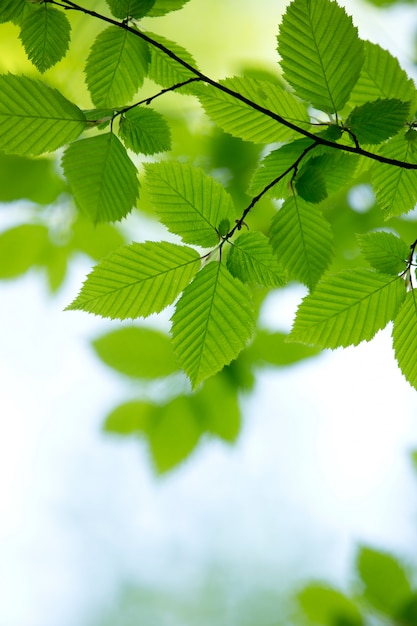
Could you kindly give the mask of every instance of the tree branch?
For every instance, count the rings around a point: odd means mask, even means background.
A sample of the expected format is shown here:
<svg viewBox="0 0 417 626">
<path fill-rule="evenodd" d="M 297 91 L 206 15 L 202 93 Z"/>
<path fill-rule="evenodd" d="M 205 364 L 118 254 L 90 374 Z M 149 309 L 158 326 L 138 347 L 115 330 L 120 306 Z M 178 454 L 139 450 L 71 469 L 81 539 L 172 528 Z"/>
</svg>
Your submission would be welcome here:
<svg viewBox="0 0 417 626">
<path fill-rule="evenodd" d="M 417 164 L 394 159 L 362 149 L 359 145 L 351 146 L 330 141 L 316 135 L 287 120 L 278 114 L 252 101 L 244 96 L 209 77 L 182 59 L 164 45 L 156 41 L 143 32 L 130 26 L 125 21 L 119 21 L 83 7 L 70 0 L 45 0 L 45 2 L 59 6 L 67 10 L 74 10 L 96 18 L 109 24 L 116 26 L 137 36 L 152 46 L 160 50 L 169 57 L 188 70 L 196 77 L 203 82 L 242 102 L 251 108 L 273 119 L 279 123 L 291 129 L 295 132 L 310 139 L 316 143 L 334 149 L 362 156 L 381 163 L 410 170 L 417 170 Z"/>
</svg>

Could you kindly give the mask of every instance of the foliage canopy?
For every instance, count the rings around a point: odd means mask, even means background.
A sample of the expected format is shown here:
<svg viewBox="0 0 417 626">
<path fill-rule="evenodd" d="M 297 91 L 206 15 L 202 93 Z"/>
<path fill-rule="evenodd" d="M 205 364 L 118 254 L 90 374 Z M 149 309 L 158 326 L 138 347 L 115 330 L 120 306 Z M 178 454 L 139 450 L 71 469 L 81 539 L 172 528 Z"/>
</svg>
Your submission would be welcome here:
<svg viewBox="0 0 417 626">
<path fill-rule="evenodd" d="M 93 107 L 87 110 L 41 79 L 11 74 L 0 75 L 0 158 L 5 167 L 19 158 L 21 170 L 57 190 L 33 201 L 48 204 L 64 190 L 79 210 L 65 244 L 51 242 L 44 224 L 22 225 L 0 234 L 0 244 L 10 263 L 2 278 L 18 275 L 34 264 L 46 266 L 53 290 L 62 282 L 68 257 L 75 250 L 83 250 L 99 261 L 68 308 L 120 320 L 145 318 L 172 306 L 171 342 L 142 328 L 125 328 L 137 350 L 133 351 L 116 331 L 93 343 L 100 356 L 112 367 L 136 378 L 163 377 L 185 372 L 196 394 L 192 396 L 181 381 L 182 393 L 164 405 L 133 403 L 118 408 L 108 419 L 105 427 L 115 432 L 146 432 L 158 470 L 165 471 L 188 454 L 203 432 L 212 432 L 229 441 L 238 433 L 237 392 L 253 385 L 253 370 L 261 365 L 282 365 L 316 354 L 319 350 L 359 344 L 393 321 L 394 354 L 406 379 L 417 389 L 415 357 L 417 312 L 414 271 L 416 245 L 413 216 L 403 219 L 417 203 L 417 93 L 413 82 L 389 52 L 361 38 L 348 13 L 333 0 L 291 0 L 283 17 L 276 41 L 281 75 L 251 72 L 217 81 L 199 70 L 191 54 L 180 45 L 142 27 L 143 21 L 180 9 L 188 0 L 108 0 L 93 9 L 69 0 L 5 0 L 0 7 L 0 22 L 14 21 L 29 60 L 41 75 L 65 57 L 71 42 L 72 17 L 77 14 L 102 25 L 84 61 L 86 83 Z M 236 187 L 212 167 L 178 151 L 176 120 L 157 109 L 168 92 L 199 101 L 222 146 L 217 157 L 219 167 L 227 148 L 234 154 L 226 163 Z M 266 294 L 292 281 L 301 282 L 309 291 L 299 306 L 290 335 L 264 331 L 256 321 Z M 149 209 L 170 234 L 165 241 L 124 242 L 111 224 L 124 219 L 134 208 Z M 371 183 L 376 201 L 369 214 L 354 213 L 347 200 L 349 187 Z M 222 424 L 217 406 L 201 415 L 202 400 L 225 390 L 230 414 Z M 181 451 L 167 461 L 157 446 L 178 428 L 183 434 Z M 154 364 L 152 337 L 168 367 L 151 368 L 152 376 L 134 364 L 135 358 Z M 49 167 L 45 154 L 58 151 L 65 181 Z M 247 158 L 249 176 L 239 181 L 232 161 Z M 17 252 L 29 237 L 38 243 L 27 258 Z M 181 424 L 174 426 L 172 403 L 181 403 Z M 86 221 L 94 223 L 100 244 L 92 244 Z M 19 192 L 4 191 L 8 199 L 19 199 Z M 121 366 L 121 349 L 130 365 Z"/>
</svg>

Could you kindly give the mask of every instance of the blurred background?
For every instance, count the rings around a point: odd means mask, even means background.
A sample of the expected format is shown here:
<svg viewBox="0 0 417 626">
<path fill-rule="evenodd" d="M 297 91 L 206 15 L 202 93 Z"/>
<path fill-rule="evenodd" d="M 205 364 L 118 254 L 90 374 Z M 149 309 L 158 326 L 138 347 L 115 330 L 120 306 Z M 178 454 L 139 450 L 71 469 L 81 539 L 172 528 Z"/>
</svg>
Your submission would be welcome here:
<svg viewBox="0 0 417 626">
<path fill-rule="evenodd" d="M 12 161 L 0 154 L 0 383 L 0 626 L 169 626 L 317 624 L 360 624 L 356 606 L 359 591 L 370 586 L 357 558 L 364 546 L 386 556 L 387 571 L 404 572 L 412 587 L 417 567 L 417 481 L 413 451 L 417 446 L 417 396 L 396 367 L 388 328 L 357 348 L 319 354 L 306 350 L 276 358 L 262 351 L 262 359 L 242 362 L 210 388 L 205 399 L 215 415 L 227 414 L 233 423 L 228 431 L 218 424 L 194 433 L 180 431 L 184 448 L 176 458 L 167 435 L 127 427 L 122 418 L 127 403 L 168 405 L 175 426 L 175 399 L 179 389 L 188 397 L 187 382 L 176 372 L 165 378 L 127 375 L 111 345 L 107 352 L 104 338 L 131 326 L 63 310 L 75 296 L 94 262 L 123 241 L 155 239 L 166 234 L 152 218 L 145 194 L 137 212 L 118 226 L 91 227 L 75 214 L 56 164 L 46 159 Z M 212 1 L 192 0 L 180 11 L 144 24 L 190 50 L 202 70 L 217 79 L 243 72 L 277 74 L 276 35 L 285 0 Z M 156 105 L 171 118 L 174 157 L 180 149 L 213 174 L 226 179 L 236 202 L 244 202 L 244 188 L 260 153 L 258 149 L 228 137 L 210 126 L 191 99 L 171 94 Z M 417 3 L 390 3 L 380 7 L 358 0 L 342 2 L 362 35 L 390 50 L 414 77 Z M 73 15 L 73 44 L 67 58 L 44 76 L 81 107 L 91 108 L 82 73 L 85 56 L 101 25 Z M 366 179 L 344 193 L 333 225 L 347 265 L 356 260 L 345 226 L 359 230 L 383 224 Z M 289 329 L 296 308 L 305 292 L 300 286 L 291 285 L 260 298 L 260 326 L 277 340 Z M 38 75 L 26 60 L 15 25 L 0 24 L 0 70 Z M 345 622 L 321 615 L 301 592 L 314 582 L 347 595 L 330 599 L 346 609 Z M 416 214 L 392 226 L 413 241 L 416 237 Z M 166 335 L 169 311 L 139 327 Z M 265 199 L 259 220 L 267 219 L 273 206 Z M 368 623 L 395 623 L 383 614 Z M 103 9 L 105 3 L 89 1 L 88 6 Z M 415 624 L 412 612 L 401 624 Z M 41 257 L 34 242 L 43 241 Z"/>
</svg>

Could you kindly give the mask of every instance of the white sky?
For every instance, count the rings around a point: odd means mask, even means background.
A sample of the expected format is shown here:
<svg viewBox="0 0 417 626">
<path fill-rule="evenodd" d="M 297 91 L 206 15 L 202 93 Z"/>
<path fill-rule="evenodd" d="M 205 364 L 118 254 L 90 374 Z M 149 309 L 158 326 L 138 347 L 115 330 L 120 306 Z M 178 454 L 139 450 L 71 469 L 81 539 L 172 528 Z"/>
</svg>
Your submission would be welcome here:
<svg viewBox="0 0 417 626">
<path fill-rule="evenodd" d="M 221 565 L 226 574 L 244 585 L 253 573 L 261 581 L 273 572 L 279 585 L 313 577 L 345 582 L 357 542 L 367 542 L 408 555 L 416 551 L 416 482 L 406 454 L 417 444 L 417 396 L 398 371 L 391 352 L 389 331 L 355 349 L 336 352 L 284 371 L 270 371 L 259 378 L 256 392 L 244 401 L 245 425 L 238 444 L 231 449 L 215 441 L 203 445 L 193 459 L 160 483 L 151 474 L 145 447 L 137 442 L 100 436 L 100 425 L 107 410 L 134 392 L 132 386 L 112 376 L 93 356 L 87 341 L 112 325 L 84 314 L 61 312 L 77 291 L 88 265 L 81 261 L 72 268 L 69 283 L 55 299 L 46 298 L 41 281 L 30 275 L 19 281 L 0 284 L 0 326 L 2 330 L 0 364 L 0 626 L 83 626 L 89 624 L 87 614 L 113 600 L 121 580 L 136 580 L 150 585 L 186 588 L 204 576 L 208 566 Z M 222 6 L 192 0 L 204 24 L 204 5 L 219 11 L 218 54 L 210 60 L 220 69 L 225 54 L 236 71 L 239 59 L 248 60 L 253 45 L 260 60 L 274 55 L 278 3 L 262 0 L 262 5 L 273 7 L 267 19 L 259 13 L 259 0 L 245 3 L 245 13 L 237 11 L 232 27 L 246 35 L 238 49 L 227 42 L 230 23 L 222 26 Z M 386 34 L 406 51 L 412 24 L 417 24 L 417 13 L 409 11 L 405 21 L 391 15 L 384 23 L 376 12 L 364 13 L 357 2 L 345 2 L 365 36 L 376 33 L 387 46 Z M 272 328 L 287 327 L 302 291 L 283 290 L 265 310 L 265 322 Z M 201 48 L 214 35 L 202 29 L 197 33 Z M 262 38 L 254 38 L 262 25 Z"/>
</svg>

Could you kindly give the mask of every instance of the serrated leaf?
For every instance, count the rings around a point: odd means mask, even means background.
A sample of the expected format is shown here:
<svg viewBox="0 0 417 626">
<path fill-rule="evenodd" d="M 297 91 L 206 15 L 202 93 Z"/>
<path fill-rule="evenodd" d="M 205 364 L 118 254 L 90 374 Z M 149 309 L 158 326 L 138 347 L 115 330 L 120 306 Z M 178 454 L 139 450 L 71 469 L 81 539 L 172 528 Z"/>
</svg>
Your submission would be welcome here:
<svg viewBox="0 0 417 626">
<path fill-rule="evenodd" d="M 2 0 L 0 7 L 0 23 L 4 23 L 9 21 L 18 22 L 23 12 L 23 10 L 27 5 L 26 0 Z"/>
<path fill-rule="evenodd" d="M 417 172 L 377 162 L 372 169 L 372 182 L 378 204 L 385 213 L 385 219 L 398 215 L 404 214 L 413 209 L 417 201 Z M 389 140 L 380 150 L 380 154 L 386 157 L 412 163 L 417 165 L 417 132 L 410 131 L 405 134 L 398 135 Z"/>
<path fill-rule="evenodd" d="M 153 110 L 142 107 L 136 107 L 127 111 L 121 116 L 119 134 L 125 145 L 136 153 L 140 153 L 149 155 L 169 150 L 171 146 L 171 139 L 169 127 L 163 116 Z"/>
<path fill-rule="evenodd" d="M 105 107 L 122 106 L 129 102 L 142 84 L 147 73 L 150 56 L 148 44 L 132 33 L 115 26 L 110 26 L 99 34 L 92 45 L 85 68 L 86 80 L 92 100 L 96 107 Z"/>
<path fill-rule="evenodd" d="M 300 169 L 294 182 L 295 188 L 299 196 L 308 202 L 316 204 L 324 200 L 328 196 L 327 192 L 326 183 L 324 175 L 325 170 L 322 164 L 323 156 L 316 157 L 313 157 Z"/>
<path fill-rule="evenodd" d="M 356 105 L 361 105 L 367 102 L 381 98 L 397 98 L 404 102 L 415 102 L 417 95 L 414 83 L 400 66 L 398 60 L 389 52 L 378 45 L 369 41 L 363 41 L 365 56 L 364 63 L 358 80 L 352 91 L 350 98 L 350 102 Z"/>
<path fill-rule="evenodd" d="M 363 620 L 357 606 L 352 601 L 339 591 L 335 589 L 315 583 L 313 583 L 304 588 L 298 595 L 298 601 L 309 622 L 313 624 L 319 624 L 322 626 L 362 626 Z"/>
<path fill-rule="evenodd" d="M 181 9 L 189 0 L 156 0 L 152 9 L 149 13 L 149 17 L 150 16 L 154 17 L 164 15 L 167 13 Z"/>
<path fill-rule="evenodd" d="M 85 128 L 86 122 L 83 112 L 75 105 L 69 101 L 59 92 L 42 83 L 23 76 L 15 76 L 11 74 L 0 75 L 0 149 L 7 153 L 23 155 L 39 155 L 46 152 L 51 152 L 77 138 Z"/>
<path fill-rule="evenodd" d="M 405 270 L 407 261 L 410 255 L 410 247 L 401 239 L 391 233 L 383 232 L 371 232 L 366 234 L 357 235 L 359 246 L 362 253 L 366 259 L 374 268 L 382 273 L 396 275 Z"/>
<path fill-rule="evenodd" d="M 294 173 L 293 167 L 302 153 L 314 143 L 308 139 L 300 139 L 284 145 L 278 149 L 271 152 L 262 160 L 257 170 L 255 171 L 250 183 L 248 193 L 252 195 L 257 195 L 276 178 L 282 176 L 281 180 L 274 185 L 268 192 L 272 197 L 277 198 L 287 197 L 289 192 L 289 183 Z"/>
<path fill-rule="evenodd" d="M 245 346 L 252 333 L 254 326 L 254 316 L 250 295 L 246 287 L 229 273 L 221 262 L 213 262 L 205 266 L 185 290 L 178 302 L 172 320 L 172 328 L 173 346 L 180 364 L 189 378 L 194 388 L 231 362 Z"/>
<path fill-rule="evenodd" d="M 45 3 L 35 7 L 31 7 L 25 11 L 24 18 L 21 23 L 20 38 L 26 53 L 29 59 L 36 67 L 42 73 L 54 65 L 64 57 L 69 47 L 71 26 L 66 16 L 63 12 L 52 7 L 49 4 Z"/>
<path fill-rule="evenodd" d="M 406 103 L 394 98 L 390 99 L 379 99 L 375 101 L 366 103 L 355 108 L 348 117 L 345 124 L 354 135 L 360 144 L 377 144 L 382 142 L 393 136 L 403 128 L 409 115 L 410 103 Z"/>
<path fill-rule="evenodd" d="M 124 319 L 143 317 L 160 312 L 174 301 L 184 288 L 188 285 L 200 266 L 200 258 L 197 252 L 191 248 L 166 242 L 146 242 L 142 244 L 136 243 L 126 246 L 110 254 L 97 265 L 88 276 L 77 298 L 68 306 L 66 310 L 83 310 L 104 317 Z"/>
<path fill-rule="evenodd" d="M 223 130 L 236 137 L 257 143 L 268 143 L 285 141 L 294 137 L 295 133 L 291 128 L 279 123 L 264 113 L 256 110 L 238 99 L 211 86 L 197 86 L 193 88 L 208 116 Z M 229 89 L 240 94 L 256 104 L 303 128 L 307 128 L 310 126 L 308 113 L 305 106 L 279 85 L 257 79 L 246 77 L 235 77 L 219 81 L 223 85 Z"/>
<path fill-rule="evenodd" d="M 294 185 L 297 192 L 304 200 L 314 203 L 319 203 L 333 193 L 337 193 L 342 188 L 348 184 L 356 169 L 358 161 L 358 156 L 342 153 L 337 151 L 319 147 L 313 153 L 319 156 L 311 156 L 313 152 L 308 154 L 305 161 L 300 168 L 294 181 Z"/>
<path fill-rule="evenodd" d="M 94 340 L 92 344 L 97 355 L 105 364 L 122 374 L 135 378 L 153 379 L 168 376 L 179 369 L 172 347 L 169 336 L 163 333 L 153 329 L 134 326 L 127 326 L 109 332 Z"/>
<path fill-rule="evenodd" d="M 350 345 L 357 345 L 364 340 L 368 341 L 395 316 L 405 296 L 405 282 L 399 278 L 360 268 L 327 276 L 320 281 L 313 292 L 305 297 L 298 309 L 290 336 L 290 340 L 326 348 L 346 347 Z"/>
<path fill-rule="evenodd" d="M 242 233 L 235 241 L 231 242 L 231 248 L 227 256 L 227 266 L 231 274 L 243 282 L 256 283 L 270 287 L 282 286 L 286 281 L 286 274 L 283 268 L 279 264 L 267 237 L 259 232 L 250 232 L 246 233 Z"/>
<path fill-rule="evenodd" d="M 231 198 L 221 185 L 198 168 L 178 162 L 160 162 L 145 165 L 147 187 L 156 210 L 161 220 L 170 231 L 181 236 L 184 242 L 207 247 L 213 246 L 220 242 L 216 228 L 222 219 L 233 218 L 235 212 Z"/>
<path fill-rule="evenodd" d="M 318 109 L 332 113 L 341 110 L 346 102 L 359 76 L 364 59 L 363 44 L 351 19 L 337 3 L 326 0 L 294 0 L 288 7 L 281 24 L 278 39 L 278 51 L 281 57 L 281 66 L 285 78 L 294 89 L 298 96 L 314 105 Z"/>
<path fill-rule="evenodd" d="M 149 69 L 148 70 L 148 77 L 156 83 L 165 88 L 169 88 L 176 84 L 186 81 L 191 78 L 195 78 L 195 74 L 185 67 L 181 65 L 162 50 L 155 46 L 151 46 Z M 172 41 L 154 33 L 147 32 L 146 34 L 155 41 L 169 50 L 193 67 L 197 67 L 194 59 L 190 53 L 181 46 Z M 186 93 L 191 87 L 182 87 L 181 91 Z"/>
<path fill-rule="evenodd" d="M 295 196 L 285 201 L 282 207 L 272 220 L 270 234 L 270 242 L 280 262 L 288 272 L 289 277 L 299 281 L 311 288 L 316 284 L 329 264 L 332 256 L 333 240 L 330 225 L 316 206 L 308 203 L 300 197 Z"/>
<path fill-rule="evenodd" d="M 121 19 L 129 18 L 139 19 L 148 14 L 154 5 L 156 0 L 105 0 L 109 6 L 111 11 L 114 16 Z"/>
<path fill-rule="evenodd" d="M 120 220 L 128 214 L 136 203 L 139 187 L 136 168 L 128 156 L 125 149 L 117 137 L 112 133 L 107 133 L 88 138 L 72 143 L 66 150 L 62 159 L 62 165 L 78 208 L 94 222 L 115 221 Z"/>
<path fill-rule="evenodd" d="M 394 320 L 393 330 L 392 334 L 393 338 L 393 345 L 397 362 L 401 371 L 409 383 L 417 390 L 417 361 L 416 357 L 417 343 L 417 305 L 416 292 L 414 289 L 408 293 L 399 311 Z"/>
<path fill-rule="evenodd" d="M 412 595 L 412 588 L 405 567 L 396 559 L 392 555 L 374 550 L 368 547 L 364 547 L 360 549 L 357 559 L 357 570 L 364 587 L 364 595 L 367 601 L 371 603 L 374 607 L 392 617 L 396 617 L 398 611 L 406 600 Z"/>
</svg>

